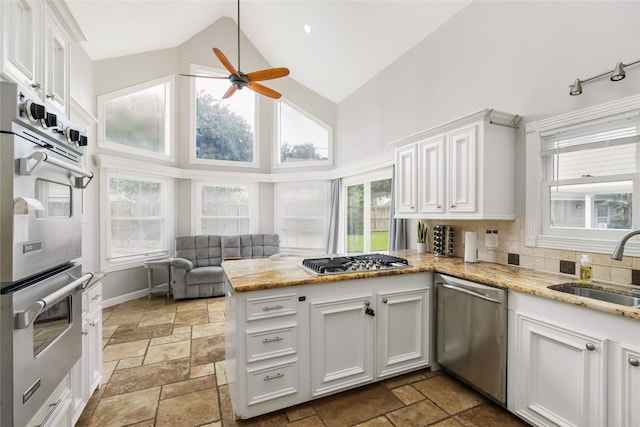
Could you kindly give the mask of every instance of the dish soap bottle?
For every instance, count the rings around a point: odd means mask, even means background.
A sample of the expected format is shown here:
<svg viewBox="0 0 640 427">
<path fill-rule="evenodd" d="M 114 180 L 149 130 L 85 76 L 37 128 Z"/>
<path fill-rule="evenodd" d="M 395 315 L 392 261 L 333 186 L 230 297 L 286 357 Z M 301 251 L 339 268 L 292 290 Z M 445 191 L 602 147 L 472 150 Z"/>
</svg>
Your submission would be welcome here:
<svg viewBox="0 0 640 427">
<path fill-rule="evenodd" d="M 587 254 L 583 254 L 580 262 L 579 283 L 584 284 L 591 284 L 592 268 L 591 262 Z"/>
</svg>

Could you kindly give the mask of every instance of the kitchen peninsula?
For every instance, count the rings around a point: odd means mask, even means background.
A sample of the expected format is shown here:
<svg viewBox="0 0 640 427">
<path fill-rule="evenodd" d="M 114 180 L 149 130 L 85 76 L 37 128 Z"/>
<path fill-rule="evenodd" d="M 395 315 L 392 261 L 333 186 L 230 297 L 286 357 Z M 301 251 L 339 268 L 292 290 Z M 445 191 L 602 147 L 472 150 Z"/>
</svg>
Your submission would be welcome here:
<svg viewBox="0 0 640 427">
<path fill-rule="evenodd" d="M 640 338 L 640 309 L 595 300 L 552 290 L 550 286 L 575 280 L 571 276 L 540 272 L 516 267 L 482 262 L 470 264 L 459 258 L 440 258 L 403 249 L 389 254 L 407 259 L 409 267 L 317 276 L 301 268 L 302 257 L 236 260 L 222 263 L 226 276 L 227 295 L 226 370 L 234 412 L 238 418 L 248 418 L 414 370 L 435 365 L 433 346 L 433 303 L 435 295 L 432 273 L 436 272 L 509 289 L 509 365 L 522 367 L 509 372 L 508 409 L 534 424 L 542 422 L 541 415 L 528 413 L 532 396 L 526 396 L 523 375 L 533 369 L 523 357 L 524 338 L 516 333 L 517 323 L 529 313 L 531 303 L 540 314 L 563 312 L 570 325 L 605 325 L 623 333 L 608 337 L 607 343 L 593 351 L 591 341 L 580 347 L 577 356 L 567 355 L 567 359 L 555 363 L 574 364 L 573 356 L 586 361 L 583 349 L 589 356 L 602 355 L 605 349 L 624 348 L 628 363 L 610 369 L 612 374 L 632 364 L 640 352 L 634 337 Z M 606 382 L 601 382 L 597 397 L 602 403 L 600 412 L 593 415 L 606 422 L 607 394 L 615 395 L 614 391 L 606 391 Z M 640 398 L 640 390 L 617 401 L 620 405 Z M 585 390 L 577 395 L 563 398 L 579 401 L 576 407 L 583 408 Z M 615 408 L 608 408 L 609 417 L 614 417 L 619 413 Z M 637 369 L 630 372 L 638 377 Z M 635 347 L 626 346 L 630 341 Z"/>
</svg>

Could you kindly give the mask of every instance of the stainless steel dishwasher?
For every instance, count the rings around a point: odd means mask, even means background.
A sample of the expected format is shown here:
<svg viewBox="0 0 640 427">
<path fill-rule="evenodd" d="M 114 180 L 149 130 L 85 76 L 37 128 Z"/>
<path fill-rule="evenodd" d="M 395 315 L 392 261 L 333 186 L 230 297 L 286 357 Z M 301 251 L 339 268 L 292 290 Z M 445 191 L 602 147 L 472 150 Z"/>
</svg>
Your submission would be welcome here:
<svg viewBox="0 0 640 427">
<path fill-rule="evenodd" d="M 506 289 L 489 286 L 450 276 L 435 274 L 436 292 L 436 360 L 444 369 L 502 405 L 506 407 L 507 331 L 507 293 Z"/>
</svg>

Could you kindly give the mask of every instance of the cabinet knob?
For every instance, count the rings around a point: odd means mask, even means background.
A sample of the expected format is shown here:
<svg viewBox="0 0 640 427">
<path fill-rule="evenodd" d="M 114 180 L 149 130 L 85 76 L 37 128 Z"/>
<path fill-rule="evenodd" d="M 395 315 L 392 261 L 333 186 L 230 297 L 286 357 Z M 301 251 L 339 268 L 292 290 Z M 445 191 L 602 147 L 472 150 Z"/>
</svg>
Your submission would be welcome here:
<svg viewBox="0 0 640 427">
<path fill-rule="evenodd" d="M 34 81 L 34 82 L 30 84 L 31 87 L 36 90 L 40 90 L 41 86 L 42 87 L 41 83 L 37 82 Z"/>
<path fill-rule="evenodd" d="M 590 351 L 596 350 L 594 349 L 596 348 L 595 345 L 593 343 L 587 343 L 586 345 L 586 349 Z"/>
<path fill-rule="evenodd" d="M 437 209 L 441 209 L 441 205 L 437 205 L 436 207 Z"/>
<path fill-rule="evenodd" d="M 635 367 L 636 367 L 640 366 L 640 361 L 638 359 L 634 358 L 629 358 L 629 364 Z"/>
<path fill-rule="evenodd" d="M 82 330 L 82 335 L 88 335 L 88 331 L 84 330 Z"/>
<path fill-rule="evenodd" d="M 53 94 L 48 93 L 45 96 L 47 97 L 45 98 L 52 99 L 56 96 Z"/>
<path fill-rule="evenodd" d="M 383 298 L 383 303 L 387 304 L 388 303 L 388 299 L 387 298 Z"/>
<path fill-rule="evenodd" d="M 90 322 L 90 326 L 93 327 L 95 326 L 95 322 Z"/>
<path fill-rule="evenodd" d="M 450 208 L 455 208 L 456 207 L 455 203 L 454 205 L 451 205 Z"/>
</svg>

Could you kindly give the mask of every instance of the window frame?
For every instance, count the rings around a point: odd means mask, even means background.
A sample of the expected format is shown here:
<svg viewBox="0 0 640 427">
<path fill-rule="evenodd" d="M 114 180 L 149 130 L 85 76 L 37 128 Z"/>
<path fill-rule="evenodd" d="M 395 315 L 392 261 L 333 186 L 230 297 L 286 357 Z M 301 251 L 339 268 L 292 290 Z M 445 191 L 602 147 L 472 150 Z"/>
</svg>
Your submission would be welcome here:
<svg viewBox="0 0 640 427">
<path fill-rule="evenodd" d="M 365 188 L 364 207 L 364 215 L 363 220 L 365 225 L 363 247 L 363 253 L 371 253 L 370 236 L 370 223 L 371 187 L 371 182 L 378 181 L 382 181 L 388 179 L 392 179 L 392 192 L 394 191 L 393 184 L 393 167 L 386 167 L 374 171 L 342 179 L 340 196 L 341 204 L 340 209 L 339 246 L 340 252 L 347 253 L 347 217 L 348 187 L 356 185 L 364 184 Z M 383 251 L 375 251 L 378 252 L 388 252 L 388 248 Z"/>
<path fill-rule="evenodd" d="M 196 165 L 205 165 L 220 166 L 240 168 L 252 168 L 256 169 L 260 167 L 260 110 L 261 96 L 255 95 L 254 112 L 255 117 L 254 126 L 253 157 L 252 162 L 211 159 L 200 159 L 196 157 L 196 78 L 189 79 L 189 98 L 190 102 L 189 115 L 189 164 Z M 225 77 L 229 75 L 228 71 L 217 68 L 209 67 L 192 63 L 190 66 L 190 74 L 196 74 L 200 73 Z"/>
<path fill-rule="evenodd" d="M 333 127 L 313 115 L 289 100 L 281 97 L 274 105 L 275 109 L 274 116 L 274 133 L 273 156 L 273 162 L 274 168 L 291 168 L 323 166 L 332 166 L 334 163 L 334 158 Z M 282 103 L 293 109 L 315 123 L 326 129 L 328 133 L 328 159 L 316 161 L 312 160 L 305 160 L 289 163 L 280 161 L 281 147 L 281 140 L 280 142 L 281 130 L 280 109 Z"/>
<path fill-rule="evenodd" d="M 192 180 L 192 200 L 194 200 L 194 207 L 192 210 L 192 234 L 197 235 L 202 234 L 202 188 L 206 186 L 237 187 L 243 187 L 247 189 L 249 196 L 249 211 L 248 215 L 249 223 L 249 233 L 256 233 L 258 228 L 256 219 L 259 211 L 259 196 L 257 183 L 253 182 L 245 182 L 218 180 L 212 181 L 196 180 Z"/>
<path fill-rule="evenodd" d="M 175 75 L 168 75 L 104 94 L 97 97 L 98 109 L 98 148 L 106 149 L 129 154 L 133 154 L 166 161 L 175 161 L 175 133 L 176 127 L 175 116 L 176 102 Z M 165 84 L 165 95 L 169 100 L 165 99 L 166 119 L 165 139 L 164 153 L 156 152 L 107 141 L 105 133 L 106 131 L 104 102 L 160 85 Z"/>
<path fill-rule="evenodd" d="M 525 188 L 526 192 L 525 203 L 526 235 L 525 242 L 526 246 L 584 252 L 601 253 L 608 254 L 612 253 L 620 238 L 630 230 L 600 229 L 552 229 L 548 227 L 549 219 L 548 183 L 545 174 L 545 159 L 541 152 L 544 135 L 552 131 L 593 122 L 618 115 L 640 111 L 640 94 L 626 98 L 527 124 L 525 158 L 527 167 L 525 173 Z M 640 229 L 640 173 L 612 177 L 607 181 L 631 180 L 633 184 L 633 203 L 632 207 L 634 214 L 632 229 Z M 640 242 L 629 241 L 626 246 L 626 255 L 640 256 Z M 607 177 L 594 178 L 588 177 L 584 179 L 574 179 L 555 182 L 562 183 L 587 183 L 600 182 Z"/>
<path fill-rule="evenodd" d="M 100 231 L 101 249 L 101 268 L 106 271 L 118 271 L 142 266 L 145 262 L 166 257 L 173 253 L 174 231 L 174 222 L 173 201 L 175 196 L 174 191 L 174 180 L 169 177 L 114 168 L 106 168 L 101 170 L 100 179 L 101 194 L 100 201 L 100 210 L 105 219 L 101 223 Z M 163 189 L 161 194 L 162 202 L 162 210 L 160 217 L 164 218 L 163 230 L 164 236 L 163 242 L 164 248 L 160 253 L 156 253 L 144 255 L 135 255 L 116 261 L 110 260 L 111 250 L 111 213 L 109 195 L 110 178 L 115 175 L 120 178 L 139 180 L 161 184 Z"/>
</svg>

